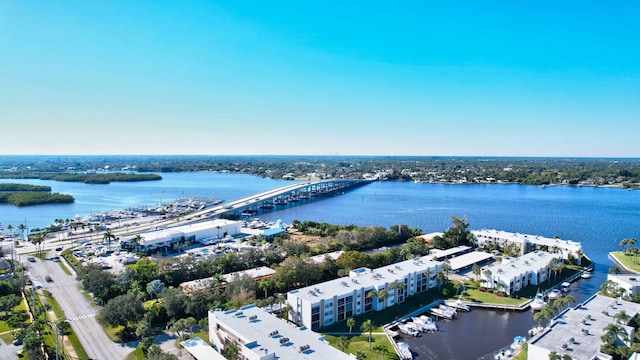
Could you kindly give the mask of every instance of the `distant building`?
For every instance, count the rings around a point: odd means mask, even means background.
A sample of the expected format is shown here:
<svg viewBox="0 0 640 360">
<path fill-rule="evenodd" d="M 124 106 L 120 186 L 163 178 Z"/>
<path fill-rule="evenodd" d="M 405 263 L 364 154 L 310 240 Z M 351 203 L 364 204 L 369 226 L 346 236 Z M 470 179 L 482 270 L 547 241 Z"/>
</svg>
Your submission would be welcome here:
<svg viewBox="0 0 640 360">
<path fill-rule="evenodd" d="M 253 280 L 258 281 L 264 278 L 270 277 L 275 274 L 275 270 L 264 266 L 257 268 L 234 272 L 222 275 L 222 282 L 221 287 L 224 287 L 226 283 L 233 281 L 237 277 L 239 278 L 246 275 L 252 278 Z M 185 293 L 191 293 L 211 288 L 211 285 L 214 279 L 212 276 L 208 278 L 195 280 L 181 283 L 179 286 Z"/>
<path fill-rule="evenodd" d="M 553 255 L 542 251 L 535 251 L 517 258 L 511 258 L 507 257 L 503 258 L 502 262 L 489 268 L 490 273 L 481 272 L 481 278 L 490 288 L 495 289 L 502 288 L 507 295 L 509 295 L 526 287 L 532 285 L 537 285 L 545 281 L 548 277 L 548 270 L 547 266 L 553 261 Z"/>
<path fill-rule="evenodd" d="M 617 284 L 620 288 L 624 290 L 624 295 L 631 297 L 635 296 L 639 292 L 640 288 L 640 275 L 634 274 L 608 274 L 607 279 Z"/>
<path fill-rule="evenodd" d="M 528 345 L 528 360 L 548 359 L 550 353 L 554 352 L 559 355 L 568 355 L 573 359 L 606 360 L 613 359 L 609 355 L 599 352 L 602 344 L 601 337 L 605 332 L 605 328 L 610 324 L 619 324 L 626 334 L 625 339 L 618 338 L 619 343 L 630 345 L 634 338 L 634 328 L 624 323 L 620 324 L 616 315 L 623 311 L 632 319 L 640 312 L 640 304 L 615 299 L 599 295 L 594 295 L 583 303 L 562 313 L 553 320 L 552 325 L 531 340 Z"/>
<path fill-rule="evenodd" d="M 437 285 L 435 278 L 436 273 L 442 270 L 442 262 L 431 261 L 431 256 L 426 256 L 405 261 L 375 269 L 359 268 L 350 271 L 349 276 L 294 290 L 287 293 L 287 303 L 291 308 L 290 312 L 292 321 L 315 330 L 363 313 L 382 310 L 397 303 L 404 302 L 405 298 L 427 290 Z M 384 290 L 387 294 L 386 298 L 376 296 L 372 297 L 367 295 L 372 291 L 378 295 Z M 430 274 L 426 276 L 427 269 Z"/>
<path fill-rule="evenodd" d="M 567 259 L 569 255 L 576 257 L 579 262 L 582 251 L 581 243 L 569 240 L 565 240 L 554 238 L 548 238 L 540 236 L 514 233 L 496 230 L 473 230 L 471 232 L 475 237 L 479 246 L 493 244 L 501 249 L 510 244 L 514 244 L 518 246 L 521 256 L 536 249 L 551 252 L 557 251 L 563 259 Z"/>
<path fill-rule="evenodd" d="M 337 360 L 354 360 L 355 356 L 346 354 L 335 348 L 325 341 L 323 336 L 304 327 L 298 328 L 253 305 L 243 307 L 238 310 L 223 311 L 219 310 L 209 311 L 209 339 L 219 351 L 233 343 L 238 349 L 238 358 L 250 360 L 268 360 L 285 359 L 322 360 L 326 359 Z"/>
<path fill-rule="evenodd" d="M 137 246 L 137 250 L 148 251 L 155 251 L 163 249 L 170 249 L 174 244 L 187 241 L 194 243 L 203 241 L 208 238 L 221 238 L 228 235 L 233 236 L 241 233 L 241 223 L 238 221 L 234 221 L 223 219 L 216 219 L 214 220 L 194 223 L 140 233 L 142 239 Z M 127 238 L 122 240 L 121 245 L 124 249 L 134 248 L 131 244 L 131 239 L 136 235 L 132 235 Z"/>
</svg>

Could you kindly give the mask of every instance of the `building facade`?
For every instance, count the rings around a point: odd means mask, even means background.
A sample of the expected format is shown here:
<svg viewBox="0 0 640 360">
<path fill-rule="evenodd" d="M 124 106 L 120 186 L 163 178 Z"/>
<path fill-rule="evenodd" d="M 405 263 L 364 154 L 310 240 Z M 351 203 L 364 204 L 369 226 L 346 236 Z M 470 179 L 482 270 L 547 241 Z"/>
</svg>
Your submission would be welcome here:
<svg viewBox="0 0 640 360">
<path fill-rule="evenodd" d="M 303 325 L 313 330 L 317 330 L 321 328 L 363 313 L 382 310 L 397 303 L 403 303 L 405 298 L 425 291 L 437 285 L 436 279 L 436 273 L 442 270 L 442 263 L 430 260 L 431 256 L 426 256 L 405 261 L 375 269 L 359 268 L 350 271 L 349 276 L 337 279 L 291 291 L 287 293 L 287 303 L 290 307 L 290 319 L 299 325 Z"/>
<path fill-rule="evenodd" d="M 488 288 L 502 290 L 509 295 L 531 285 L 537 285 L 547 280 L 549 272 L 548 265 L 552 264 L 555 258 L 551 254 L 541 251 L 535 251 L 516 258 L 511 258 L 507 257 L 503 258 L 502 262 L 481 272 L 481 278 Z"/>
<path fill-rule="evenodd" d="M 535 250 L 542 250 L 553 253 L 559 253 L 558 257 L 566 259 L 571 255 L 579 260 L 582 253 L 581 243 L 569 240 L 564 240 L 556 238 L 548 238 L 541 236 L 531 235 L 494 230 L 473 230 L 472 232 L 479 246 L 492 245 L 502 248 L 514 243 L 520 250 L 520 254 L 522 255 Z"/>
</svg>

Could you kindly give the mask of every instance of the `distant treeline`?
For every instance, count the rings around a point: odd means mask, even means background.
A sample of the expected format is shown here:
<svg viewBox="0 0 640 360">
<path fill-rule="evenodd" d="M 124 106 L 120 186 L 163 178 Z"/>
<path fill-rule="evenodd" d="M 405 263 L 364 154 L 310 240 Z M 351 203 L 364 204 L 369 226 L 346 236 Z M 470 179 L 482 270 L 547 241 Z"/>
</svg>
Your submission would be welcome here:
<svg viewBox="0 0 640 360">
<path fill-rule="evenodd" d="M 17 206 L 24 206 L 45 204 L 64 203 L 73 203 L 75 200 L 73 196 L 64 194 L 38 191 L 20 191 L 18 192 L 0 192 L 0 203 L 9 204 Z"/>
<path fill-rule="evenodd" d="M 206 171 L 241 173 L 276 179 L 314 178 L 325 179 L 341 178 L 350 179 L 359 179 L 365 176 L 382 180 L 448 183 L 509 183 L 539 185 L 586 185 L 590 186 L 611 185 L 634 188 L 640 187 L 640 158 L 536 158 L 514 157 L 440 157 L 418 156 L 224 156 L 179 156 L 0 156 L 0 177 L 13 177 L 17 175 L 33 178 L 35 173 L 54 173 L 59 177 L 62 169 L 78 172 L 98 172 L 97 176 L 103 175 L 104 168 L 111 171 L 162 172 Z"/>
<path fill-rule="evenodd" d="M 76 173 L 58 172 L 51 173 L 47 172 L 25 171 L 18 171 L 16 172 L 8 172 L 0 173 L 0 178 L 11 179 L 32 179 L 49 180 L 69 182 L 80 182 L 88 184 L 108 184 L 111 182 L 132 182 L 143 181 L 162 180 L 161 176 L 154 174 L 136 174 L 116 172 L 100 173 Z"/>
<path fill-rule="evenodd" d="M 2 183 L 0 186 L 0 192 L 15 192 L 19 191 L 28 192 L 50 192 L 52 187 L 47 186 L 43 186 L 26 184 L 6 183 Z"/>
</svg>

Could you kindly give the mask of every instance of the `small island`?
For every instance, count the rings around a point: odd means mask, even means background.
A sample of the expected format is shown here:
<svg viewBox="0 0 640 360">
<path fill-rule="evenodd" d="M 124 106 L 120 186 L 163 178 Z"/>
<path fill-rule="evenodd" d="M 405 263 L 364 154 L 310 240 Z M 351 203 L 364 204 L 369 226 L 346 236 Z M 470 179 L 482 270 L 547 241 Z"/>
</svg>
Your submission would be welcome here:
<svg viewBox="0 0 640 360">
<path fill-rule="evenodd" d="M 55 193 L 51 193 L 51 188 L 47 186 L 42 186 L 23 184 L 8 183 L 4 184 L 0 184 L 0 204 L 8 204 L 18 206 L 25 206 L 47 204 L 74 203 L 75 199 L 70 195 Z"/>
<path fill-rule="evenodd" d="M 108 184 L 111 182 L 126 182 L 149 181 L 160 180 L 163 178 L 156 174 L 137 174 L 118 172 L 103 172 L 99 173 L 85 172 L 43 172 L 21 171 L 13 172 L 0 173 L 0 178 L 11 179 L 30 179 L 49 180 L 69 182 L 81 182 L 87 184 Z"/>
</svg>

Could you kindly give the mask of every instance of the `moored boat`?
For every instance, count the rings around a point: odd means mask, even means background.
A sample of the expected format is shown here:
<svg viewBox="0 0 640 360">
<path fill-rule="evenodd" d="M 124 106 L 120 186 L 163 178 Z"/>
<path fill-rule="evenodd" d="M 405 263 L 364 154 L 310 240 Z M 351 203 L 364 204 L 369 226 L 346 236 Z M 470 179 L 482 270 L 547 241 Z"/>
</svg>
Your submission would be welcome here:
<svg viewBox="0 0 640 360">
<path fill-rule="evenodd" d="M 398 344 L 397 342 L 398 348 L 398 350 L 400 358 L 404 360 L 407 359 L 413 359 L 413 357 L 412 353 L 408 344 L 404 342 L 399 342 Z"/>
<path fill-rule="evenodd" d="M 542 293 L 538 292 L 533 300 L 530 305 L 532 309 L 532 310 L 537 311 L 541 309 L 547 304 Z"/>
<path fill-rule="evenodd" d="M 562 296 L 561 291 L 558 289 L 554 289 L 550 291 L 548 295 L 548 298 L 552 300 L 557 299 Z"/>
<path fill-rule="evenodd" d="M 584 279 L 590 279 L 592 276 L 593 275 L 589 272 L 584 272 L 581 274 L 581 278 Z"/>
</svg>

